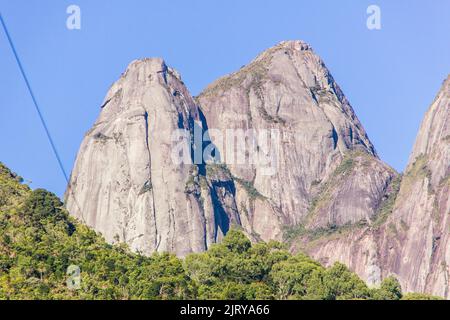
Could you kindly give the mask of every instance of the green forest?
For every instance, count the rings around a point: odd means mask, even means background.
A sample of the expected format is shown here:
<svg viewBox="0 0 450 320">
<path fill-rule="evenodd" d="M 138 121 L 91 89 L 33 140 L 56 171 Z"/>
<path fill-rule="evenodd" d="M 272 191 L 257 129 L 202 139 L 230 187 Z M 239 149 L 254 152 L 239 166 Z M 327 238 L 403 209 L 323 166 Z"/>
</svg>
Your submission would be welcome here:
<svg viewBox="0 0 450 320">
<path fill-rule="evenodd" d="M 365 299 L 388 300 L 413 299 L 439 299 L 435 297 L 411 293 L 403 294 L 398 281 L 393 277 L 385 278 L 379 288 L 370 288 L 344 265 L 337 262 L 328 269 L 302 253 L 292 255 L 282 243 L 274 242 L 252 244 L 240 230 L 230 230 L 220 244 L 213 245 L 207 252 L 188 255 L 184 260 L 167 253 L 154 254 L 148 257 L 132 252 L 124 245 L 110 245 L 97 233 L 69 217 L 58 197 L 43 189 L 31 190 L 19 176 L 0 163 L 0 299 L 302 299 L 334 300 L 339 299 Z M 78 266 L 81 271 L 79 284 L 68 271 L 70 266 Z"/>
</svg>

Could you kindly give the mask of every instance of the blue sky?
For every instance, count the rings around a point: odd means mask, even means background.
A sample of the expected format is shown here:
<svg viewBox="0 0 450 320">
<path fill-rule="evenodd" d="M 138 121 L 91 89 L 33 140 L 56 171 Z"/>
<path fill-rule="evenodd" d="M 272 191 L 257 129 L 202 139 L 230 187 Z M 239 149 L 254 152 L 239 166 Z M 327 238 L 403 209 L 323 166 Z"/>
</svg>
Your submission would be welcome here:
<svg viewBox="0 0 450 320">
<path fill-rule="evenodd" d="M 423 116 L 450 70 L 450 0 L 422 1 L 418 0 L 266 1 L 206 1 L 71 0 L 0 0 L 0 10 L 6 22 L 62 158 L 66 171 L 70 172 L 81 140 L 98 115 L 101 103 L 109 87 L 120 75 L 131 61 L 137 58 L 160 56 L 179 71 L 192 94 L 196 95 L 211 81 L 246 64 L 260 52 L 282 40 L 299 39 L 307 41 L 324 60 L 351 103 L 377 149 L 381 158 L 401 172 L 405 166 Z M 6 40 L 4 32 L 0 29 L 0 160 L 31 182 L 32 188 L 45 187 L 61 196 L 65 188 L 65 183 Z M 381 7 L 382 30 L 368 30 L 366 26 L 366 9 L 371 3 Z M 71 3 L 81 7 L 81 30 L 67 30 L 66 25 L 66 9 Z"/>
</svg>

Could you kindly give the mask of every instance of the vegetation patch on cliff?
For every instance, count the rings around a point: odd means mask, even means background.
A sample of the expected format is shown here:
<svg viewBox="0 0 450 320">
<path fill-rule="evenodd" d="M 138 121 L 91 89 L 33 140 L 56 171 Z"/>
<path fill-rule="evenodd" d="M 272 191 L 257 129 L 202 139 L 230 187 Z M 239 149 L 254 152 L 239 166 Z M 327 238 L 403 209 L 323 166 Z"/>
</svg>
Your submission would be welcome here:
<svg viewBox="0 0 450 320">
<path fill-rule="evenodd" d="M 342 160 L 340 164 L 331 175 L 328 180 L 324 182 L 319 185 L 319 190 L 316 196 L 312 199 L 305 221 L 307 224 L 317 212 L 322 208 L 329 204 L 332 195 L 340 184 L 343 179 L 352 172 L 356 164 L 355 157 L 360 156 L 367 156 L 363 153 L 358 151 L 353 151 L 346 154 Z M 315 182 L 317 187 L 317 185 L 319 182 Z"/>
<path fill-rule="evenodd" d="M 375 227 L 378 227 L 382 225 L 392 213 L 394 208 L 395 202 L 399 193 L 400 188 L 402 180 L 402 175 L 400 174 L 394 178 L 389 187 L 390 190 L 382 202 L 377 211 L 376 217 L 372 225 Z"/>
<path fill-rule="evenodd" d="M 431 193 L 433 192 L 431 185 L 431 176 L 432 174 L 430 170 L 427 165 L 428 159 L 426 155 L 420 154 L 415 160 L 403 177 L 402 182 L 401 188 L 399 196 L 405 195 L 409 195 L 413 186 L 417 181 L 421 181 L 423 179 L 427 179 L 429 183 L 428 188 L 428 192 Z"/>
<path fill-rule="evenodd" d="M 311 243 L 317 240 L 329 240 L 333 237 L 341 236 L 356 229 L 360 228 L 367 227 L 367 223 L 365 221 L 361 221 L 357 223 L 348 223 L 341 226 L 331 225 L 326 227 L 316 228 L 308 228 L 303 225 L 299 225 L 292 227 L 285 227 L 283 235 L 283 242 L 291 243 L 299 239 L 306 239 L 306 242 Z"/>
<path fill-rule="evenodd" d="M 222 163 L 209 163 L 207 164 L 206 165 L 206 176 L 211 179 L 216 179 L 220 177 L 221 178 L 232 179 L 232 175 L 226 164 Z"/>
<path fill-rule="evenodd" d="M 265 200 L 266 198 L 255 188 L 253 183 L 250 181 L 245 180 L 237 177 L 233 177 L 234 180 L 242 186 L 247 193 L 250 199 L 253 200 L 258 199 Z"/>
<path fill-rule="evenodd" d="M 251 200 L 259 199 L 263 200 L 266 199 L 254 186 L 253 182 L 242 179 L 233 175 L 225 164 L 207 164 L 206 167 L 207 176 L 211 178 L 219 175 L 230 179 L 238 183 L 246 192 Z"/>
</svg>

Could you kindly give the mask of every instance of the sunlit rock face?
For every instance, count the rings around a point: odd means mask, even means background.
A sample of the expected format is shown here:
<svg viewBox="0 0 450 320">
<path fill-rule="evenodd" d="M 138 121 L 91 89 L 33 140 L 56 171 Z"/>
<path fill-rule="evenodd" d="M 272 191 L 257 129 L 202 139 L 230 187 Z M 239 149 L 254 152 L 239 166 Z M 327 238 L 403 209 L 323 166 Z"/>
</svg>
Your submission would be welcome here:
<svg viewBox="0 0 450 320">
<path fill-rule="evenodd" d="M 387 271 L 397 275 L 406 291 L 429 292 L 441 296 L 450 297 L 450 77 L 448 77 L 431 106 L 427 112 L 421 126 L 402 182 L 393 213 L 387 220 L 382 241 L 381 260 Z"/>
<path fill-rule="evenodd" d="M 100 116 L 90 131 L 86 134 L 79 151 L 66 194 L 66 204 L 71 214 L 103 234 L 109 242 L 125 242 L 134 250 L 147 254 L 157 251 L 170 251 L 182 256 L 188 253 L 206 250 L 210 243 L 216 242 L 227 229 L 230 222 L 239 222 L 233 196 L 234 184 L 228 177 L 214 177 L 208 181 L 200 172 L 202 167 L 189 163 L 176 164 L 172 158 L 174 143 L 172 139 L 174 131 L 181 129 L 193 132 L 195 126 L 202 126 L 199 111 L 190 94 L 175 71 L 167 67 L 162 59 L 145 59 L 132 62 L 120 79 L 111 87 L 102 106 Z"/>
<path fill-rule="evenodd" d="M 366 224 L 357 224 L 342 228 L 321 236 L 316 236 L 306 233 L 296 238 L 292 245 L 293 250 L 305 250 L 328 266 L 338 260 L 345 263 L 371 284 L 378 284 L 384 276 L 394 275 L 399 279 L 405 292 L 425 292 L 444 297 L 450 298 L 450 242 L 449 238 L 450 228 L 450 76 L 445 82 L 425 116 L 416 140 L 409 163 L 401 180 L 397 179 L 389 186 L 390 190 L 382 204 L 373 222 Z"/>
<path fill-rule="evenodd" d="M 271 131 L 279 135 L 274 142 L 256 141 L 256 148 L 252 149 L 253 139 L 247 139 L 247 148 L 249 157 L 265 152 L 271 161 L 267 163 L 251 163 L 248 159 L 240 164 L 228 158 L 230 151 L 225 142 L 214 141 L 220 151 L 221 160 L 226 162 L 233 176 L 243 183 L 237 183 L 236 201 L 240 210 L 242 224 L 249 234 L 255 234 L 263 240 L 282 239 L 283 228 L 287 226 L 306 225 L 311 228 L 325 227 L 329 225 L 339 225 L 369 219 L 375 214 L 389 183 L 396 173 L 378 159 L 374 148 L 352 108 L 321 59 L 317 56 L 309 45 L 301 41 L 285 41 L 261 53 L 256 59 L 236 72 L 219 79 L 206 88 L 196 99 L 206 118 L 209 128 L 215 128 L 223 132 L 229 129 L 253 130 L 257 133 Z M 348 177 L 339 177 L 340 190 L 330 188 L 329 183 L 338 183 L 335 171 L 341 166 L 344 158 L 351 162 Z M 329 192 L 326 198 L 322 195 L 326 188 Z"/>
</svg>

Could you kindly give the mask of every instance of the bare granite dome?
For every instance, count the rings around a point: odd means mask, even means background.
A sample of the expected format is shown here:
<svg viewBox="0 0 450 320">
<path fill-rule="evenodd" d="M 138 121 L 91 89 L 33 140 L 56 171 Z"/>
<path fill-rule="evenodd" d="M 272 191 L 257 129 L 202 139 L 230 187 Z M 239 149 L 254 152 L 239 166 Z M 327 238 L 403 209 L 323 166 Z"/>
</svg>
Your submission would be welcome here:
<svg viewBox="0 0 450 320">
<path fill-rule="evenodd" d="M 80 148 L 66 195 L 66 204 L 70 213 L 103 234 L 108 242 L 126 242 L 132 249 L 147 254 L 157 251 L 170 251 L 180 255 L 206 250 L 209 244 L 216 241 L 224 232 L 214 214 L 212 200 L 217 211 L 221 208 L 221 200 L 227 201 L 232 183 L 224 181 L 223 186 L 212 191 L 211 182 L 200 176 L 198 168 L 195 164 L 175 164 L 172 160 L 172 132 L 180 128 L 192 132 L 195 125 L 201 125 L 198 109 L 191 96 L 175 71 L 167 67 L 161 58 L 133 61 L 122 76 L 110 89 L 102 106 L 99 118 L 85 137 Z M 222 211 L 230 213 L 231 220 L 234 216 L 233 202 Z M 213 194 L 220 191 L 220 201 L 217 195 Z"/>
<path fill-rule="evenodd" d="M 197 98 L 198 105 L 204 112 L 209 128 L 217 128 L 223 131 L 231 128 L 261 130 L 277 130 L 281 137 L 276 154 L 276 169 L 273 175 L 266 174 L 266 168 L 256 165 L 228 165 L 232 175 L 254 188 L 262 197 L 249 197 L 245 187 L 237 186 L 236 201 L 244 210 L 240 217 L 245 229 L 257 234 L 263 239 L 282 239 L 282 230 L 285 226 L 308 225 L 318 228 L 369 219 L 373 216 L 395 172 L 378 159 L 374 148 L 352 108 L 322 60 L 317 56 L 309 45 L 301 41 L 284 41 L 262 53 L 248 65 L 235 72 L 216 81 L 206 88 Z M 356 166 L 355 177 L 339 181 L 342 187 L 341 192 L 332 192 L 327 198 L 320 201 L 321 193 L 335 177 L 335 172 L 347 156 L 350 162 L 357 153 L 366 160 L 353 162 Z M 367 167 L 363 166 L 364 161 L 372 163 Z M 227 150 L 221 150 L 221 154 L 225 155 Z"/>
</svg>

